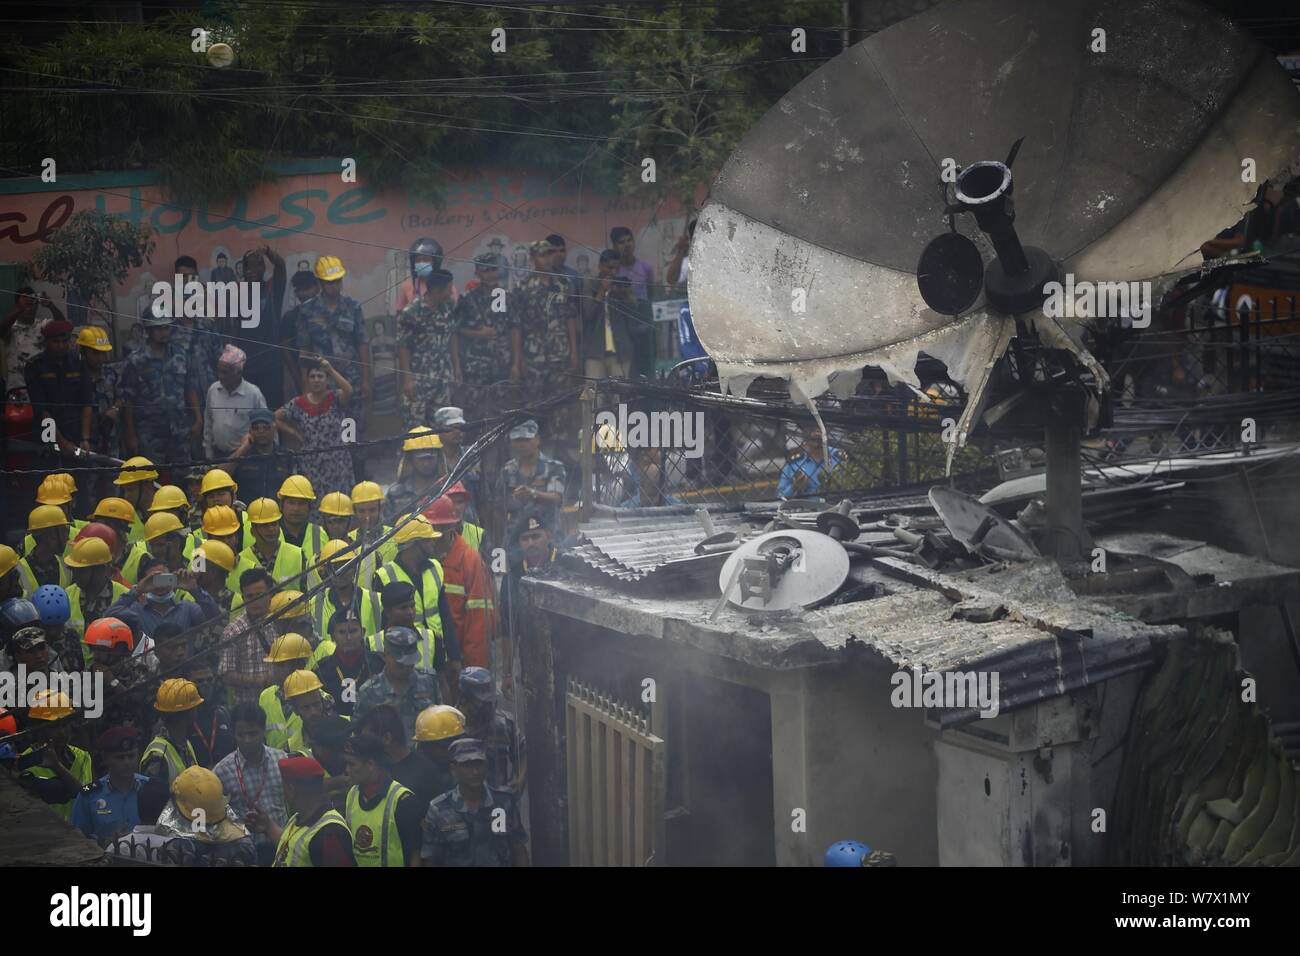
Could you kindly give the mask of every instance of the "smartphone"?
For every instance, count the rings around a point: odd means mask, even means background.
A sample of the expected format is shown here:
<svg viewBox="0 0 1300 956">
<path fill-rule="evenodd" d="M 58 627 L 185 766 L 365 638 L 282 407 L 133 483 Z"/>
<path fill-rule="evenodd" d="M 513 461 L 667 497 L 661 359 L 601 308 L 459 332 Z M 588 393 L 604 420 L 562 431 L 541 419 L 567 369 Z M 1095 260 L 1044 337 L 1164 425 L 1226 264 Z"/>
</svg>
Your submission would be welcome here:
<svg viewBox="0 0 1300 956">
<path fill-rule="evenodd" d="M 155 586 L 169 588 L 174 588 L 177 583 L 177 575 L 173 573 L 162 573 L 154 576 L 149 583 L 151 587 Z"/>
</svg>

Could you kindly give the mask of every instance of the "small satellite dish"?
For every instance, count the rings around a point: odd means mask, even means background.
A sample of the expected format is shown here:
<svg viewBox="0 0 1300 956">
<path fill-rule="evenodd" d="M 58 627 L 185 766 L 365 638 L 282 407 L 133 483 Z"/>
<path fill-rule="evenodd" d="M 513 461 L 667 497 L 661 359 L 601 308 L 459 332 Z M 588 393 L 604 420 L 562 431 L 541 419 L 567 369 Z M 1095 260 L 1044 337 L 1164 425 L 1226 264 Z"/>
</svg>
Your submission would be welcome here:
<svg viewBox="0 0 1300 956">
<path fill-rule="evenodd" d="M 978 248 L 972 240 L 960 233 L 950 232 L 938 236 L 927 244 L 921 255 L 916 268 L 917 284 L 922 298 L 928 307 L 938 313 L 946 315 L 957 315 L 968 309 L 977 299 L 983 286 L 984 264 Z"/>
<path fill-rule="evenodd" d="M 781 611 L 814 606 L 834 594 L 843 584 L 849 572 L 849 559 L 843 547 L 836 541 L 820 532 L 803 530 L 777 530 L 750 539 L 728 557 L 720 573 L 719 584 L 727 601 L 745 611 Z"/>
<path fill-rule="evenodd" d="M 209 46 L 207 52 L 207 57 L 210 64 L 215 67 L 220 68 L 225 68 L 232 64 L 234 60 L 234 52 L 232 47 L 228 44 L 220 42 Z"/>
</svg>

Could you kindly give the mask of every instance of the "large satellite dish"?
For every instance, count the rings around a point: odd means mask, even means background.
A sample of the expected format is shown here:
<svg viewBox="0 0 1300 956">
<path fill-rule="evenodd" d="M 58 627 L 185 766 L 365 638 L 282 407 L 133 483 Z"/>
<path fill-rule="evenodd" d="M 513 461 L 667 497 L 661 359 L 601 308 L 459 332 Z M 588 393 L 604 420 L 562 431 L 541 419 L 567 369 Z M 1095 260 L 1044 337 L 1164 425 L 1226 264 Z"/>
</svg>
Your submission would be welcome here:
<svg viewBox="0 0 1300 956">
<path fill-rule="evenodd" d="M 851 391 L 864 364 L 881 366 L 891 378 L 917 384 L 913 368 L 920 350 L 942 360 L 976 405 L 995 363 L 1019 328 L 1030 328 L 1048 347 L 1072 351 L 1104 383 L 1104 373 L 1071 338 L 1070 320 L 1048 320 L 1032 303 L 1023 314 L 1012 246 L 993 241 L 991 201 L 1002 204 L 1027 268 L 1109 283 L 1148 280 L 1201 266 L 1198 245 L 1240 218 L 1262 179 L 1296 168 L 1298 99 L 1283 68 L 1243 31 L 1197 3 L 1115 0 L 967 0 L 939 5 L 859 43 L 816 71 L 786 96 L 748 133 L 713 184 L 692 242 L 690 300 L 697 332 L 731 388 L 740 389 L 758 375 L 785 377 L 797 396 Z M 1008 148 L 1023 138 L 1011 181 Z M 1257 182 L 1242 182 L 1247 159 L 1258 169 Z M 951 174 L 955 168 L 967 180 L 964 198 Z"/>
</svg>

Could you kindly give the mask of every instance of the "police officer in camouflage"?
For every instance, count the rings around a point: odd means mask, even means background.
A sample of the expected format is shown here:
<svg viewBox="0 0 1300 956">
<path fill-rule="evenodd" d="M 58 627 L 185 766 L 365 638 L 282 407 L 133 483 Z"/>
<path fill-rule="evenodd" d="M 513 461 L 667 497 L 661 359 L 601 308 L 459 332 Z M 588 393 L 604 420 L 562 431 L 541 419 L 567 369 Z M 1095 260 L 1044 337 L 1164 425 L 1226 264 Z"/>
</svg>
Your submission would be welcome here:
<svg viewBox="0 0 1300 956">
<path fill-rule="evenodd" d="M 384 631 L 382 656 L 385 664 L 383 671 L 366 681 L 358 691 L 354 711 L 354 720 L 363 717 L 368 711 L 385 704 L 395 707 L 400 715 L 407 738 L 414 738 L 416 719 L 421 711 L 441 702 L 436 675 L 416 667 L 420 659 L 418 644 L 419 637 L 412 628 L 396 626 Z"/>
<path fill-rule="evenodd" d="M 155 462 L 170 461 L 202 432 L 202 420 L 198 398 L 193 388 L 188 354 L 171 341 L 172 318 L 155 315 L 155 309 L 148 309 L 140 319 L 146 331 L 146 345 L 131 354 L 124 364 L 120 387 L 125 403 L 123 447 L 128 456 L 141 455 Z"/>
<path fill-rule="evenodd" d="M 423 825 L 422 864 L 434 867 L 493 867 L 528 866 L 527 838 L 516 798 L 509 790 L 492 787 L 485 782 L 488 764 L 486 748 L 479 739 L 465 737 L 454 742 L 449 749 L 452 773 L 457 782 L 454 788 L 435 798 L 430 804 Z"/>
<path fill-rule="evenodd" d="M 458 404 L 473 410 L 475 419 L 489 417 L 506 404 L 502 396 L 510 391 L 503 383 L 523 381 L 522 334 L 517 317 L 510 312 L 510 298 L 504 288 L 504 257 L 494 254 L 485 254 L 476 258 L 476 276 L 480 284 L 462 296 L 453 313 L 453 321 L 462 376 L 458 383 Z"/>
<path fill-rule="evenodd" d="M 523 346 L 524 380 L 529 401 L 548 397 L 578 384 L 577 376 L 581 369 L 579 355 L 579 290 L 570 287 L 568 278 L 552 269 L 555 250 L 547 240 L 538 240 L 530 245 L 532 270 L 516 290 L 511 308 L 521 326 Z M 557 407 L 546 413 L 545 426 L 553 440 L 577 431 L 569 425 L 577 409 L 576 404 Z"/>
<path fill-rule="evenodd" d="M 423 293 L 402 310 L 398 318 L 398 361 L 402 377 L 403 411 L 405 426 L 429 425 L 436 409 L 449 403 L 452 383 L 462 378 L 456 339 L 453 334 L 451 292 L 452 274 L 445 270 L 432 268 L 429 262 L 416 263 L 416 275 L 421 279 Z"/>
</svg>

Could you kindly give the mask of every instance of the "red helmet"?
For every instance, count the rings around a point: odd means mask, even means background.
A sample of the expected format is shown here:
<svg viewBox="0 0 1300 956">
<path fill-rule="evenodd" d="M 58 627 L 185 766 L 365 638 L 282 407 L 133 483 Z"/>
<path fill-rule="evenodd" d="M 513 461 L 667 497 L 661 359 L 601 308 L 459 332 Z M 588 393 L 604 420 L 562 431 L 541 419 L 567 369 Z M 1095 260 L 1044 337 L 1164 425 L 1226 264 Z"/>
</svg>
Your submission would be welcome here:
<svg viewBox="0 0 1300 956">
<path fill-rule="evenodd" d="M 15 716 L 8 710 L 4 708 L 0 708 L 0 736 L 18 734 L 18 729 Z"/>
<path fill-rule="evenodd" d="M 458 481 L 446 492 L 447 496 L 460 494 L 468 496 L 469 493 L 462 481 Z"/>
<path fill-rule="evenodd" d="M 79 541 L 86 538 L 94 537 L 99 538 L 107 544 L 110 552 L 115 558 L 119 555 L 120 539 L 116 531 L 107 525 L 100 522 L 92 522 L 85 525 L 76 536 L 75 541 Z"/>
<path fill-rule="evenodd" d="M 86 645 L 94 647 L 114 648 L 120 645 L 131 651 L 134 647 L 134 636 L 129 626 L 120 619 L 112 617 L 104 617 L 93 621 L 87 626 L 83 640 Z"/>
<path fill-rule="evenodd" d="M 448 496 L 444 495 L 434 501 L 423 513 L 433 526 L 447 525 L 455 525 L 458 521 L 454 506 Z"/>
</svg>

